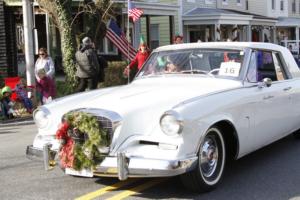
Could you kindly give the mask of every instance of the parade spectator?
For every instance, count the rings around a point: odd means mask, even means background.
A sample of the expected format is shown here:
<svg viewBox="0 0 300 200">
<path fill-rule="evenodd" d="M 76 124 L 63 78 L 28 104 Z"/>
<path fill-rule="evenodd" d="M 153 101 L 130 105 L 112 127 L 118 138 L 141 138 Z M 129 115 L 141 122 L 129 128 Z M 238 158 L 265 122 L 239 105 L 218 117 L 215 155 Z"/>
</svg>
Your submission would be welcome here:
<svg viewBox="0 0 300 200">
<path fill-rule="evenodd" d="M 178 33 L 177 33 L 174 38 L 173 44 L 174 43 L 175 44 L 179 44 L 183 43 L 183 36 Z"/>
<path fill-rule="evenodd" d="M 95 51 L 94 50 L 94 45 L 90 38 L 89 37 L 85 37 L 82 41 L 82 43 L 80 49 L 75 53 L 77 67 L 76 76 L 79 80 L 79 84 L 76 90 L 77 92 L 81 92 L 88 88 L 89 90 L 97 88 L 97 83 L 98 79 L 97 74 L 98 74 L 99 66 L 97 55 Z"/>
<path fill-rule="evenodd" d="M 0 120 L 2 120 L 6 118 L 5 115 L 4 110 L 4 106 L 2 102 L 2 92 L 0 92 Z"/>
<path fill-rule="evenodd" d="M 54 79 L 55 73 L 55 69 L 54 64 L 52 58 L 48 55 L 47 50 L 46 48 L 40 48 L 39 51 L 39 56 L 37 60 L 36 59 L 35 68 L 35 76 L 37 81 L 39 81 L 38 72 L 40 69 L 44 69 L 46 73 L 46 77 L 47 76 L 53 79 Z"/>
<path fill-rule="evenodd" d="M 26 80 L 23 78 L 21 78 L 19 82 L 14 89 L 17 95 L 18 100 L 23 104 L 25 108 L 28 113 L 32 113 L 33 107 L 33 106 L 32 102 L 30 98 L 28 98 L 28 92 L 33 90 L 31 88 L 27 87 Z"/>
<path fill-rule="evenodd" d="M 37 89 L 41 95 L 40 102 L 42 105 L 45 104 L 50 103 L 56 95 L 56 90 L 54 82 L 54 80 L 47 76 L 45 71 L 44 69 L 40 69 L 38 72 L 38 76 L 40 80 L 41 81 L 37 82 Z"/>
<path fill-rule="evenodd" d="M 131 62 L 125 69 L 123 73 L 125 77 L 126 76 L 129 76 L 130 70 L 131 70 L 136 66 L 139 71 L 142 67 L 145 61 L 146 61 L 150 54 L 150 51 L 147 45 L 142 36 L 141 35 L 140 42 L 140 43 L 138 51 L 135 57 Z"/>
<path fill-rule="evenodd" d="M 1 100 L 3 109 L 4 117 L 7 119 L 15 118 L 14 117 L 15 110 L 14 112 L 13 107 L 14 104 L 12 100 L 11 101 L 11 96 L 12 92 L 11 88 L 7 86 L 6 86 L 1 90 L 2 98 Z"/>
</svg>

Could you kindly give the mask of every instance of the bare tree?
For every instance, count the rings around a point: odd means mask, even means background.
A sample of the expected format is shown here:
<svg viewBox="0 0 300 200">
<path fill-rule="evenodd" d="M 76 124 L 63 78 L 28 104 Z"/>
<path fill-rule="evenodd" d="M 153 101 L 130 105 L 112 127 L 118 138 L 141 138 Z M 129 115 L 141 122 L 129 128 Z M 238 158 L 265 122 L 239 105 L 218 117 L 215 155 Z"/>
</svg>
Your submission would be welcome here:
<svg viewBox="0 0 300 200">
<path fill-rule="evenodd" d="M 74 56 L 78 45 L 80 41 L 84 36 L 88 36 L 92 38 L 97 43 L 97 41 L 102 40 L 106 33 L 106 27 L 104 22 L 111 12 L 112 4 L 110 0 L 84 0 L 77 5 L 77 10 L 72 8 L 72 0 L 36 0 L 41 8 L 42 9 L 49 14 L 53 22 L 57 27 L 60 33 L 61 43 L 62 60 L 65 74 L 66 74 L 67 82 L 74 88 L 76 84 L 75 75 L 75 69 Z M 78 19 L 84 19 L 84 28 L 80 28 L 76 22 L 81 21 Z"/>
</svg>

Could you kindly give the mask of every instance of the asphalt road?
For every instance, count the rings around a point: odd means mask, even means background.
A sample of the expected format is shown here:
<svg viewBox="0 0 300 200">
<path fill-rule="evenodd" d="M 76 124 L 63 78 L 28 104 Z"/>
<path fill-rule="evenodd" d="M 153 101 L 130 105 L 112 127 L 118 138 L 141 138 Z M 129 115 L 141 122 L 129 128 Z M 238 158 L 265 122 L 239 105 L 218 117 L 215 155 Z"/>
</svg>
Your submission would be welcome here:
<svg viewBox="0 0 300 200">
<path fill-rule="evenodd" d="M 11 200 L 20 199 L 36 199 L 40 200 L 47 199 L 88 199 L 92 197 L 97 197 L 94 199 L 118 199 L 123 198 L 130 199 L 188 199 L 211 200 L 235 199 L 238 200 L 277 200 L 300 199 L 300 140 L 296 140 L 291 136 L 285 138 L 279 141 L 228 165 L 222 182 L 217 189 L 209 193 L 201 194 L 196 194 L 189 191 L 184 188 L 177 177 L 165 179 L 131 179 L 128 181 L 120 183 L 117 179 L 111 178 L 86 178 L 67 176 L 58 168 L 48 172 L 44 171 L 42 163 L 29 160 L 25 157 L 25 149 L 28 144 L 32 144 L 36 129 L 34 125 L 5 126 L 4 128 L 0 123 L 0 199 L 7 199 Z M 124 187 L 116 186 L 123 183 Z"/>
</svg>

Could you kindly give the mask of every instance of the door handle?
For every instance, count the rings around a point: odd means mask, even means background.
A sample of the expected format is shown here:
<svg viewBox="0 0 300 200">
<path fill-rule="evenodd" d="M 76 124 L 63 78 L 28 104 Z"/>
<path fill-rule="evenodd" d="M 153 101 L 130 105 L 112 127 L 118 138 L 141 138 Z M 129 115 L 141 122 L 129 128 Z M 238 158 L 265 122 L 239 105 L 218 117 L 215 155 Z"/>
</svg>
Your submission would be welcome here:
<svg viewBox="0 0 300 200">
<path fill-rule="evenodd" d="M 287 87 L 282 90 L 284 91 L 288 91 L 292 89 L 292 87 Z"/>
<path fill-rule="evenodd" d="M 270 95 L 268 96 L 263 97 L 263 100 L 265 100 L 273 98 L 275 96 Z"/>
</svg>

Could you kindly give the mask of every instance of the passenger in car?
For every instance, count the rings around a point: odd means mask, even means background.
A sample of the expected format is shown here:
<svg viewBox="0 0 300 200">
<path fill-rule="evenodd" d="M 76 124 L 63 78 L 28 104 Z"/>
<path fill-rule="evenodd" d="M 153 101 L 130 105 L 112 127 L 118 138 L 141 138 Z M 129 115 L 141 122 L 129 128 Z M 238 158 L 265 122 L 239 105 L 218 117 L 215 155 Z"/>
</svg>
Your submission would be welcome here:
<svg viewBox="0 0 300 200">
<path fill-rule="evenodd" d="M 170 63 L 167 63 L 165 70 L 166 74 L 167 73 L 177 72 L 178 68 L 179 67 L 174 64 L 174 63 L 168 62 Z"/>
</svg>

